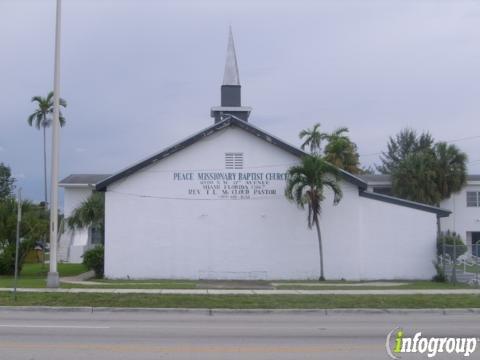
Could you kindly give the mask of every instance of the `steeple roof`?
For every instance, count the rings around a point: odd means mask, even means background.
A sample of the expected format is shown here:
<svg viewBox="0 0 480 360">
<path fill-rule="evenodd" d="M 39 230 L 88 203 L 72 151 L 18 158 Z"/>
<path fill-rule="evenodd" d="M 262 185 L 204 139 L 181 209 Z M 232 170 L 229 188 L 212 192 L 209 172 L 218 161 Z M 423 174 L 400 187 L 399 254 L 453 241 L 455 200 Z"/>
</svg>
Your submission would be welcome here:
<svg viewBox="0 0 480 360">
<path fill-rule="evenodd" d="M 240 85 L 239 73 L 238 66 L 235 49 L 233 35 L 231 25 L 229 31 L 229 36 L 227 48 L 227 53 L 225 67 L 224 77 L 223 81 L 223 85 Z"/>
</svg>

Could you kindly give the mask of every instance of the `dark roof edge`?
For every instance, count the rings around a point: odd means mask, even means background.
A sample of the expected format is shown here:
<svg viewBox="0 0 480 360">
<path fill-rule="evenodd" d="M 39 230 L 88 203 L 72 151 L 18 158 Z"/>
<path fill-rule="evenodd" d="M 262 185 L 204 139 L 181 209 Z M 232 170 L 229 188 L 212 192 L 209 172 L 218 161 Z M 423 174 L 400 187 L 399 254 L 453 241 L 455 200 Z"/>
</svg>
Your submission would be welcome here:
<svg viewBox="0 0 480 360">
<path fill-rule="evenodd" d="M 59 187 L 68 187 L 87 186 L 94 187 L 96 184 L 110 176 L 110 174 L 93 174 L 75 173 L 69 175 L 58 182 Z"/>
<path fill-rule="evenodd" d="M 242 120 L 235 118 L 231 118 L 234 120 L 234 124 L 253 134 L 258 136 L 262 136 L 266 141 L 270 142 L 291 153 L 297 156 L 302 157 L 310 154 L 294 146 L 289 144 L 282 140 L 249 123 Z M 364 190 L 368 188 L 368 184 L 364 181 L 357 177 L 339 168 L 340 177 Z"/>
<path fill-rule="evenodd" d="M 270 143 L 279 147 L 295 156 L 302 157 L 308 154 L 302 150 L 281 140 L 274 136 L 254 126 L 247 122 L 232 116 L 231 116 L 167 148 L 160 152 L 124 169 L 117 173 L 103 180 L 96 184 L 96 191 L 106 191 L 107 186 L 122 178 L 130 175 L 141 169 L 167 157 L 185 148 L 201 139 L 210 135 L 231 125 L 234 125 Z M 343 170 L 339 169 L 341 178 L 357 186 L 362 190 L 367 189 L 368 185 L 366 182 L 351 174 Z"/>
<path fill-rule="evenodd" d="M 215 124 L 185 139 L 170 146 L 158 153 L 144 159 L 116 173 L 104 180 L 96 184 L 96 191 L 105 191 L 107 186 L 116 181 L 131 174 L 168 156 L 179 151 L 201 139 L 217 131 L 229 126 L 229 119 L 226 119 Z"/>
<path fill-rule="evenodd" d="M 451 213 L 451 211 L 441 208 L 424 204 L 422 203 L 412 201 L 399 198 L 377 193 L 365 191 L 360 191 L 359 194 L 362 197 L 385 202 L 392 204 L 408 207 L 415 209 L 429 212 L 437 214 L 438 217 L 448 217 Z"/>
</svg>

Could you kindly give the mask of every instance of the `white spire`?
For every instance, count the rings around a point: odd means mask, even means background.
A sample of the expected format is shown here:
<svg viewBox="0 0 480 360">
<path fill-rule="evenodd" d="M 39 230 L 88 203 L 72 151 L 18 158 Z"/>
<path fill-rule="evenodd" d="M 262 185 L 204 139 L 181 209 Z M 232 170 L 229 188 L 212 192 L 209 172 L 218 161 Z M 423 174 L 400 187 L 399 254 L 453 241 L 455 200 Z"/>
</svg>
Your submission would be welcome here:
<svg viewBox="0 0 480 360">
<path fill-rule="evenodd" d="M 227 54 L 224 74 L 223 85 L 240 85 L 238 66 L 235 49 L 232 30 L 230 25 L 229 32 L 229 37 L 227 49 Z"/>
</svg>

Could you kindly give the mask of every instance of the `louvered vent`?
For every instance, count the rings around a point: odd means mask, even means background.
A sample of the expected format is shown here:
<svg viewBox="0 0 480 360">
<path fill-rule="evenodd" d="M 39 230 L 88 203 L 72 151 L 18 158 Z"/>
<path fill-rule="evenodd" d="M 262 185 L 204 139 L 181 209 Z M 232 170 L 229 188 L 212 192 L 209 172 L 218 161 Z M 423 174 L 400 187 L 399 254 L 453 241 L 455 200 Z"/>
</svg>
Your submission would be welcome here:
<svg viewBox="0 0 480 360">
<path fill-rule="evenodd" d="M 226 169 L 243 169 L 243 153 L 225 153 L 225 165 Z"/>
</svg>

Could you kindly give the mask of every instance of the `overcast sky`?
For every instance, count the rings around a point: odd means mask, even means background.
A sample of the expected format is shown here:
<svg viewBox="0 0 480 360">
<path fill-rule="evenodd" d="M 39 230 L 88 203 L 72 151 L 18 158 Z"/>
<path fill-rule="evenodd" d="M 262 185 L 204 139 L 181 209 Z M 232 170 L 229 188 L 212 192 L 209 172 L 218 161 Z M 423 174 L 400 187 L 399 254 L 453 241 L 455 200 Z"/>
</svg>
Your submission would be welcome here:
<svg viewBox="0 0 480 360">
<path fill-rule="evenodd" d="M 378 152 L 385 149 L 387 138 L 407 126 L 430 131 L 438 141 L 478 137 L 456 142 L 469 156 L 470 161 L 480 160 L 480 1 L 298 1 L 233 1 L 63 0 L 61 95 L 68 101 L 67 126 L 61 130 L 61 177 L 74 173 L 108 173 L 116 171 L 212 124 L 209 108 L 219 104 L 229 24 L 233 27 L 242 85 L 244 105 L 253 106 L 250 122 L 293 144 L 299 144 L 298 131 L 320 121 L 325 132 L 346 125 L 358 146 L 363 166 L 378 163 Z M 52 89 L 53 75 L 55 0 L 0 0 L 0 161 L 10 165 L 29 199 L 42 200 L 42 132 L 27 126 L 26 117 L 35 109 L 29 99 L 34 95 L 45 95 Z M 480 161 L 469 163 L 470 173 L 480 173 Z"/>
</svg>

